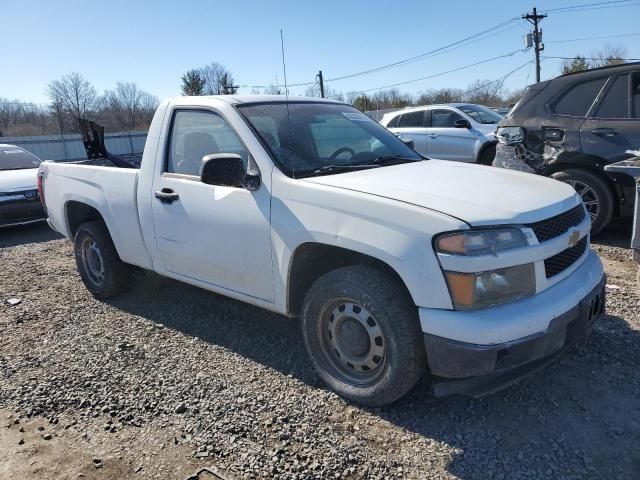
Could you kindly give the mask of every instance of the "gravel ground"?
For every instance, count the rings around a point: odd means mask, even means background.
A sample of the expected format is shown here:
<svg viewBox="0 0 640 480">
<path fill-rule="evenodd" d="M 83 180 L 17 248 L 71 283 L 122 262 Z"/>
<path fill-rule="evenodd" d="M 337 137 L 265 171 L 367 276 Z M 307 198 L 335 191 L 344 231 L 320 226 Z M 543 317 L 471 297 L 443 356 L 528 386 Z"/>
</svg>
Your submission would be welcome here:
<svg viewBox="0 0 640 480">
<path fill-rule="evenodd" d="M 109 476 L 109 463 L 92 470 L 97 478 L 175 478 L 198 465 L 215 465 L 235 478 L 399 478 L 528 479 L 640 478 L 640 293 L 635 285 L 635 266 L 630 260 L 630 252 L 604 236 L 603 244 L 594 246 L 604 260 L 609 278 L 608 314 L 597 326 L 587 346 L 569 351 L 556 364 L 503 391 L 480 399 L 431 397 L 427 378 L 402 401 L 379 410 L 350 405 L 320 384 L 303 349 L 299 325 L 294 321 L 153 274 L 139 273 L 129 292 L 109 302 L 96 301 L 83 287 L 75 269 L 71 245 L 42 225 L 0 231 L 0 408 L 13 414 L 5 423 L 14 434 L 18 424 L 43 419 L 68 455 L 90 455 L 91 449 L 112 447 L 126 460 Z M 0 434 L 0 452 L 24 447 L 2 441 L 18 437 Z M 168 438 L 175 453 L 160 446 Z M 11 298 L 21 299 L 15 306 L 6 302 Z"/>
</svg>

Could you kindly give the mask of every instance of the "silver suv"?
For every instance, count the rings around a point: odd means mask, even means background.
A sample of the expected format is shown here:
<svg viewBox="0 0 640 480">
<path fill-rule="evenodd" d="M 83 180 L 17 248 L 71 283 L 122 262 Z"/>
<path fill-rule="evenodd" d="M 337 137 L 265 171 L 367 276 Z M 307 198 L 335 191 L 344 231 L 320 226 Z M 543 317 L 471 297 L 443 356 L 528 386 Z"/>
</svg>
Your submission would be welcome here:
<svg viewBox="0 0 640 480">
<path fill-rule="evenodd" d="M 490 165 L 495 157 L 496 140 L 495 133 L 497 125 L 504 117 L 500 114 L 482 105 L 462 103 L 451 103 L 407 108 L 385 114 L 379 123 L 404 139 L 412 140 L 416 151 L 430 158 L 468 162 Z"/>
</svg>

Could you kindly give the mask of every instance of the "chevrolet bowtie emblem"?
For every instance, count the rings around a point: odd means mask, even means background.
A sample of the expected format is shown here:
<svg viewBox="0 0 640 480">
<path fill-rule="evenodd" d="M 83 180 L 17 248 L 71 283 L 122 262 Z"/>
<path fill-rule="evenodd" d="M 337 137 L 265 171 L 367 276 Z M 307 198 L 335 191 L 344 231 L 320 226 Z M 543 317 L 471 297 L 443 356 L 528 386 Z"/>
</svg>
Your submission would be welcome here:
<svg viewBox="0 0 640 480">
<path fill-rule="evenodd" d="M 568 240 L 569 247 L 573 247 L 579 242 L 580 238 L 580 233 L 577 229 L 571 232 L 571 233 Z"/>
</svg>

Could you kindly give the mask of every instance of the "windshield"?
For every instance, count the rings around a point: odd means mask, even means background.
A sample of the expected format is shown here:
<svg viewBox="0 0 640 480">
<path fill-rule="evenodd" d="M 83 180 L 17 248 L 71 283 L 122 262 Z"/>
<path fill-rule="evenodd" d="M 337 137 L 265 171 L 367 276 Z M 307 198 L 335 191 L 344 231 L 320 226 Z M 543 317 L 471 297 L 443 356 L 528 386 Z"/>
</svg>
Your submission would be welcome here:
<svg viewBox="0 0 640 480">
<path fill-rule="evenodd" d="M 356 109 L 347 105 L 326 103 L 294 102 L 278 102 L 237 105 L 239 109 L 269 149 L 276 164 L 287 175 L 295 178 L 318 174 L 321 168 L 323 173 L 339 173 L 348 168 L 357 168 L 388 157 L 400 158 L 408 161 L 424 159 L 386 129 Z"/>
<path fill-rule="evenodd" d="M 38 168 L 41 162 L 39 159 L 30 153 L 18 147 L 12 146 L 0 146 L 0 171 L 5 170 L 14 170 Z"/>
<path fill-rule="evenodd" d="M 470 117 L 476 121 L 483 124 L 496 124 L 500 122 L 503 118 L 503 116 L 496 112 L 486 107 L 479 105 L 470 104 L 468 105 L 464 105 L 457 107 L 462 111 Z"/>
</svg>

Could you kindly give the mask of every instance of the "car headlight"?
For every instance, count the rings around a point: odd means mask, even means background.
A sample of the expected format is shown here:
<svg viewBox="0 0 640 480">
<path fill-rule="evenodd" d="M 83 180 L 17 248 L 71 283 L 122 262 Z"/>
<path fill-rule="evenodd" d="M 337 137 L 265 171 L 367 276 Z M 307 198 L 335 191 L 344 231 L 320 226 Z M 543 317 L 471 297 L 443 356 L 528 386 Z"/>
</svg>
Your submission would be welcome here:
<svg viewBox="0 0 640 480">
<path fill-rule="evenodd" d="M 455 309 L 471 309 L 482 308 L 519 299 L 534 294 L 536 287 L 534 263 L 472 273 L 467 273 L 443 270 Z M 527 247 L 528 243 L 525 235 L 520 228 L 499 228 L 495 229 L 446 233 L 436 238 L 435 243 L 436 251 L 441 255 L 472 256 L 492 254 L 515 248 Z"/>
<path fill-rule="evenodd" d="M 435 244 L 437 252 L 458 255 L 475 255 L 496 254 L 497 252 L 513 248 L 524 247 L 528 245 L 525 235 L 519 228 L 505 228 L 503 229 L 480 230 L 476 231 L 472 230 L 441 235 L 436 240 Z"/>
<path fill-rule="evenodd" d="M 463 310 L 483 308 L 507 302 L 526 297 L 535 293 L 535 274 L 534 263 L 476 273 L 464 273 L 448 271 L 444 271 L 454 307 L 459 310 Z"/>
<path fill-rule="evenodd" d="M 510 145 L 522 143 L 524 139 L 524 130 L 520 127 L 499 127 L 496 132 L 496 136 L 499 142 L 503 144 Z"/>
</svg>

